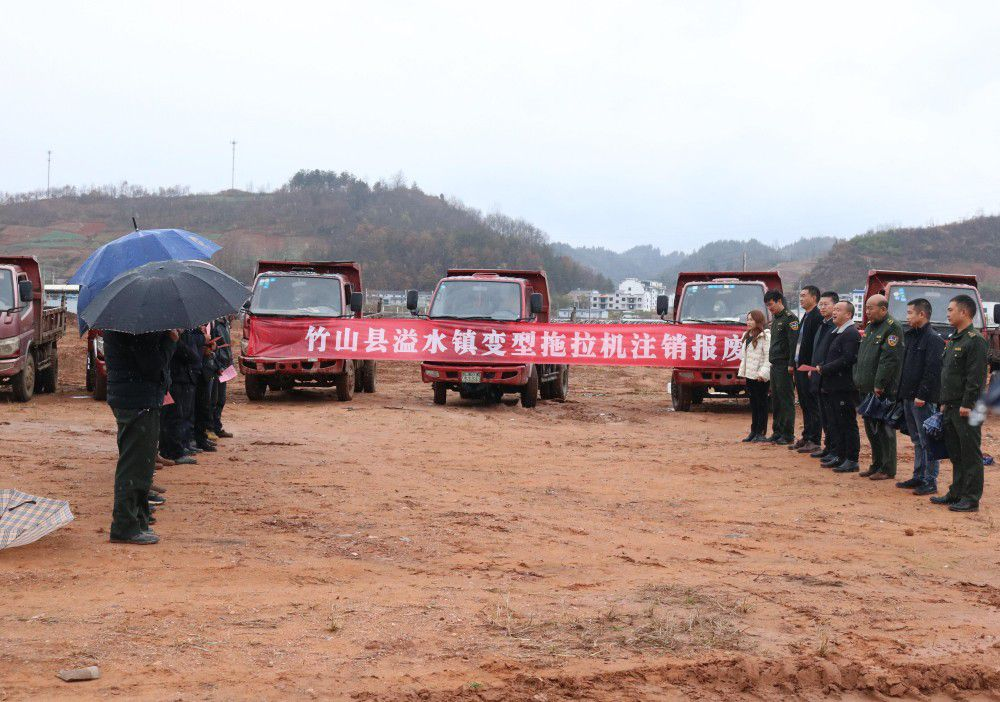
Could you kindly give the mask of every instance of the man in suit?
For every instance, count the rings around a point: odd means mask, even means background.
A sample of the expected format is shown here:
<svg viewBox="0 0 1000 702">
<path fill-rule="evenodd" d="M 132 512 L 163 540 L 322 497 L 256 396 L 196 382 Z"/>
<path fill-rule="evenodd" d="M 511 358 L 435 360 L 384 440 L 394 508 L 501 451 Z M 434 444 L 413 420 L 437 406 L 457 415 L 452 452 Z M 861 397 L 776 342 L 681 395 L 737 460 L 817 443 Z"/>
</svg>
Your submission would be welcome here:
<svg viewBox="0 0 1000 702">
<path fill-rule="evenodd" d="M 818 366 L 817 371 L 821 378 L 821 393 L 826 396 L 831 415 L 831 426 L 833 430 L 831 444 L 837 447 L 839 456 L 829 456 L 821 461 L 821 465 L 833 468 L 836 473 L 859 472 L 858 460 L 860 447 L 860 438 L 857 424 L 856 409 L 858 402 L 858 394 L 853 378 L 854 367 L 857 361 L 861 338 L 853 320 L 855 311 L 852 302 L 842 300 L 835 305 L 832 319 L 835 326 L 824 363 Z"/>
<path fill-rule="evenodd" d="M 822 292 L 818 305 L 821 316 L 823 320 L 814 338 L 812 357 L 812 366 L 818 366 L 825 362 L 829 347 L 836 327 L 833 321 L 834 307 L 840 300 L 838 293 L 832 291 Z M 809 375 L 812 390 L 818 400 L 821 427 L 824 440 L 820 446 L 810 453 L 811 457 L 820 459 L 838 455 L 837 448 L 830 443 L 833 435 L 831 420 L 832 415 L 831 410 L 827 405 L 828 397 L 821 394 L 820 387 L 821 375 L 813 370 Z"/>
<path fill-rule="evenodd" d="M 797 370 L 803 366 L 812 366 L 815 338 L 823 320 L 818 307 L 821 292 L 815 285 L 807 285 L 799 292 L 799 301 L 804 313 L 800 322 L 800 328 L 794 358 L 795 373 L 794 375 L 799 404 L 803 417 L 802 437 L 789 447 L 802 453 L 810 453 L 818 449 L 822 439 L 818 397 L 812 387 L 808 371 Z"/>
</svg>

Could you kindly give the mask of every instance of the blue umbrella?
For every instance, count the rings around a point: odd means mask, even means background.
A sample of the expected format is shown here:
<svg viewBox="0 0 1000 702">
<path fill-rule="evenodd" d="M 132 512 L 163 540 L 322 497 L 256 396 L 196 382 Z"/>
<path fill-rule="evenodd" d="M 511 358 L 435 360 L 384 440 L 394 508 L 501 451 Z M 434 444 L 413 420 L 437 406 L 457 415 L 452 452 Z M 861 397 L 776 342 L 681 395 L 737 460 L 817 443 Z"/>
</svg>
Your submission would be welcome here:
<svg viewBox="0 0 1000 702">
<path fill-rule="evenodd" d="M 98 293 L 120 274 L 151 262 L 174 260 L 208 259 L 222 247 L 210 240 L 188 231 L 180 229 L 155 229 L 134 231 L 100 247 L 81 265 L 68 282 L 81 286 L 77 305 L 78 313 L 82 313 Z M 78 314 L 78 324 L 81 335 L 88 329 L 82 314 Z"/>
</svg>

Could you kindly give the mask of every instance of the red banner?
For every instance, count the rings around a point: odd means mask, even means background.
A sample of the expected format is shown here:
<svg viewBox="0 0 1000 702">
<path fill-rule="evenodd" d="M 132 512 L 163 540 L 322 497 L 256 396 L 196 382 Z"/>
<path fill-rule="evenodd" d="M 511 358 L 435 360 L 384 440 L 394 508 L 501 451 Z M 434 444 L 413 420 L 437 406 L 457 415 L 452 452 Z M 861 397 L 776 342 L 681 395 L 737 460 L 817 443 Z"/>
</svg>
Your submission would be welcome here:
<svg viewBox="0 0 1000 702">
<path fill-rule="evenodd" d="M 244 331 L 248 344 L 245 356 L 266 360 L 297 359 L 329 360 L 346 358 L 357 359 L 428 361 L 468 363 L 539 363 L 700 368 L 736 367 L 742 354 L 741 332 L 709 325 L 643 324 L 552 324 L 388 318 L 381 319 L 298 318 L 294 319 L 251 317 Z"/>
</svg>

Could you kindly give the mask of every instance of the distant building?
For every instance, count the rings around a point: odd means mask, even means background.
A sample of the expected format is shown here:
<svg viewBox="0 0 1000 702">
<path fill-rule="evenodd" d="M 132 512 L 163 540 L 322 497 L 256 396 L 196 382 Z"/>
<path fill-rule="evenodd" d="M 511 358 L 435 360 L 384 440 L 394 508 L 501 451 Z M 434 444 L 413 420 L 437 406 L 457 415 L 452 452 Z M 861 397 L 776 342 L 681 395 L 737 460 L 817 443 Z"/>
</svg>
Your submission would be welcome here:
<svg viewBox="0 0 1000 702">
<path fill-rule="evenodd" d="M 666 293 L 666 289 L 663 283 L 658 281 L 627 278 L 620 283 L 617 290 L 611 293 L 602 293 L 598 291 L 591 291 L 587 301 L 589 309 L 598 310 L 621 311 L 655 311 L 657 297 Z"/>
<path fill-rule="evenodd" d="M 607 320 L 609 317 L 609 311 L 603 310 L 584 308 L 559 308 L 556 313 L 556 319 L 563 321 L 568 321 L 571 319 L 578 321 Z"/>
</svg>

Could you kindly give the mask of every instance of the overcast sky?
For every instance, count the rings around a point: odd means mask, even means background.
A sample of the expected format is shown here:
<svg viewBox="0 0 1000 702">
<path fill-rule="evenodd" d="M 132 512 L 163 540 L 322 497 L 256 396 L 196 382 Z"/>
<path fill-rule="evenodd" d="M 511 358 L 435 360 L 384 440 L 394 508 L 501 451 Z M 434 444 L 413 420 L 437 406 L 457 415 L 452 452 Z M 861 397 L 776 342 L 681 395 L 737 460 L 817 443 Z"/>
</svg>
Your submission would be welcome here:
<svg viewBox="0 0 1000 702">
<path fill-rule="evenodd" d="M 471 206 L 527 218 L 557 240 L 622 249 L 640 243 L 687 250 L 721 236 L 787 242 L 804 235 L 853 235 L 884 223 L 919 225 L 1000 211 L 1000 2 L 540 2 L 244 2 L 6 2 L 0 24 L 0 192 L 45 188 L 46 150 L 53 149 L 52 185 L 128 182 L 151 186 L 184 184 L 196 191 L 217 191 L 230 186 L 230 139 L 237 139 L 236 186 L 277 187 L 299 168 L 345 169 L 373 181 L 400 171 L 428 193 L 454 195 Z"/>
</svg>

